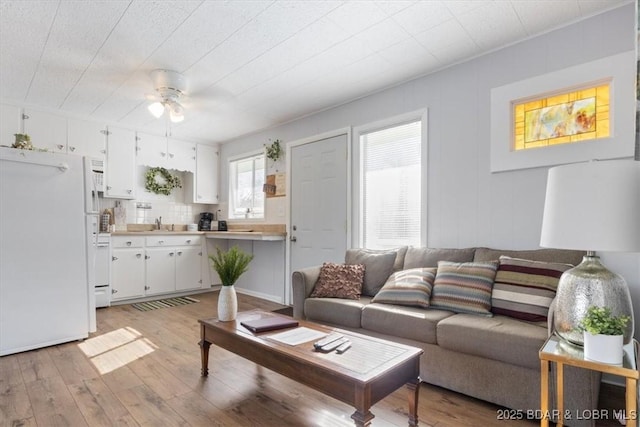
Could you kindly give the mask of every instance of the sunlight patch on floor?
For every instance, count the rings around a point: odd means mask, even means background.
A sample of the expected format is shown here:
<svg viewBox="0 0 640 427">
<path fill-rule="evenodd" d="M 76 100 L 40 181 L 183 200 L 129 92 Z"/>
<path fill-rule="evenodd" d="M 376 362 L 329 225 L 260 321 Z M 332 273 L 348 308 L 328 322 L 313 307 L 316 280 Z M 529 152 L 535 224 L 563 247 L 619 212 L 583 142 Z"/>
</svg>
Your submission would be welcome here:
<svg viewBox="0 0 640 427">
<path fill-rule="evenodd" d="M 125 327 L 86 340 L 77 345 L 91 361 L 101 374 L 106 374 L 126 365 L 154 351 L 158 347 L 147 339 L 143 337 L 141 333 L 131 327 Z"/>
</svg>

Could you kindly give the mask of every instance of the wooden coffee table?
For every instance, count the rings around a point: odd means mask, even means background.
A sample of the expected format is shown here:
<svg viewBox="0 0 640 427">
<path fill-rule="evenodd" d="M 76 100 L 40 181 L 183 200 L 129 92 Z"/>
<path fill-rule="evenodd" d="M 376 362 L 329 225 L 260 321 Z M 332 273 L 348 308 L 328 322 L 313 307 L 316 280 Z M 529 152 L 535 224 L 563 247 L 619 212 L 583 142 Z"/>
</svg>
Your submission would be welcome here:
<svg viewBox="0 0 640 427">
<path fill-rule="evenodd" d="M 327 333 L 339 331 L 352 341 L 352 347 L 343 354 L 317 352 L 313 350 L 313 340 L 302 344 L 290 345 L 273 340 L 270 336 L 287 330 L 272 331 L 255 334 L 240 325 L 242 321 L 270 316 L 280 316 L 273 313 L 256 310 L 238 313 L 236 321 L 222 322 L 214 318 L 199 320 L 201 331 L 202 376 L 208 376 L 209 347 L 213 344 L 348 404 L 357 409 L 351 417 L 357 426 L 368 426 L 374 417 L 370 410 L 371 406 L 402 386 L 406 386 L 408 392 L 409 414 L 409 426 L 418 426 L 419 364 L 422 349 L 333 328 L 306 321 L 299 321 L 299 326 Z"/>
</svg>

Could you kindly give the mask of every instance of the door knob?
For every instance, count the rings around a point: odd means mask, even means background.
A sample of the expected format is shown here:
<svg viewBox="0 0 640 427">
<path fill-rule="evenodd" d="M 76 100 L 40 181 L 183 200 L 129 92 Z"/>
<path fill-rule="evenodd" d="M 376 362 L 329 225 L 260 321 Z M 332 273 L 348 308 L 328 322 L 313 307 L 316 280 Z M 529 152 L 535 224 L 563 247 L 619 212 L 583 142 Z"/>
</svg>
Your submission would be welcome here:
<svg viewBox="0 0 640 427">
<path fill-rule="evenodd" d="M 296 236 L 291 236 L 290 239 L 291 242 L 296 242 L 297 240 Z"/>
</svg>

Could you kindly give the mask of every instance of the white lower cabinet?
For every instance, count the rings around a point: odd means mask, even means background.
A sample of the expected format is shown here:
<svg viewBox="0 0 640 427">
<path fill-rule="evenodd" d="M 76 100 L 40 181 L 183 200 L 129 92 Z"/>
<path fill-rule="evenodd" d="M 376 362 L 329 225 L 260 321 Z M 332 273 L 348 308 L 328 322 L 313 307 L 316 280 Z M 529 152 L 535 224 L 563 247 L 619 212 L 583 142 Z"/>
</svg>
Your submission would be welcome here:
<svg viewBox="0 0 640 427">
<path fill-rule="evenodd" d="M 146 284 L 146 295 L 152 295 L 169 293 L 175 290 L 175 248 L 146 248 L 146 276 L 145 280 Z"/>
<path fill-rule="evenodd" d="M 200 235 L 184 234 L 161 234 L 150 236 L 112 236 L 112 286 L 113 290 L 112 300 L 116 301 L 156 295 L 168 294 L 202 288 L 203 284 L 202 275 L 203 239 Z"/>
<path fill-rule="evenodd" d="M 111 300 L 114 301 L 141 297 L 145 295 L 145 260 L 144 239 L 141 237 L 125 237 L 115 236 L 111 238 L 112 258 L 111 270 L 112 282 L 112 295 Z"/>
<path fill-rule="evenodd" d="M 176 290 L 188 290 L 201 288 L 203 283 L 202 276 L 201 265 L 203 253 L 201 247 L 178 247 L 176 253 L 175 259 L 176 267 Z"/>
</svg>

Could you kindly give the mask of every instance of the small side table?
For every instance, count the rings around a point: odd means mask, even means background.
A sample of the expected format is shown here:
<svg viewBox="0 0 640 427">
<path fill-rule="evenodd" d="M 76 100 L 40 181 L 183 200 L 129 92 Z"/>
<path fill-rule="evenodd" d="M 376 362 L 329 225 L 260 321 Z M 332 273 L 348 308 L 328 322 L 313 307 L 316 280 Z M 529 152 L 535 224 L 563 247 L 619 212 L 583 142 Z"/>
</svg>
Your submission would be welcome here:
<svg viewBox="0 0 640 427">
<path fill-rule="evenodd" d="M 637 410 L 637 382 L 639 378 L 639 374 L 636 361 L 635 340 L 624 346 L 623 366 L 607 364 L 584 359 L 583 349 L 565 342 L 559 337 L 551 335 L 539 351 L 539 358 L 541 362 L 541 411 L 543 416 L 541 420 L 541 427 L 549 427 L 549 382 L 550 362 L 556 362 L 557 410 L 553 412 L 559 416 L 556 426 L 562 426 L 565 414 L 563 401 L 564 397 L 563 366 L 567 365 L 597 371 L 604 373 L 622 376 L 626 378 L 626 409 L 627 427 L 636 427 L 638 415 Z"/>
</svg>

